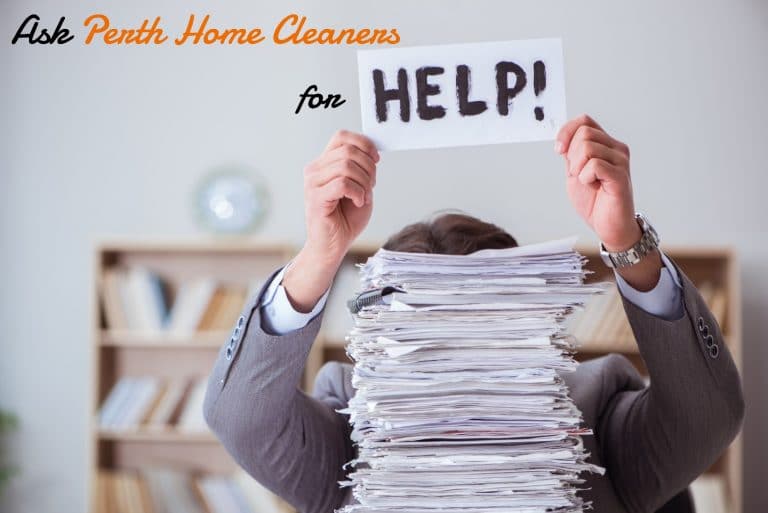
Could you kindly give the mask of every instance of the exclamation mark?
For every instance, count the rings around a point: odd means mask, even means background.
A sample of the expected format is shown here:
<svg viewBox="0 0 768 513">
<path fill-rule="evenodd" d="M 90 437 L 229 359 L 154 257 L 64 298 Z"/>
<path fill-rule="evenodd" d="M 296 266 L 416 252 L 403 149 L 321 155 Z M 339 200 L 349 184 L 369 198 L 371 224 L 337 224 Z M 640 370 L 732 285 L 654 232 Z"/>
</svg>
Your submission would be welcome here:
<svg viewBox="0 0 768 513">
<path fill-rule="evenodd" d="M 536 61 L 533 66 L 534 70 L 534 85 L 533 83 L 535 97 L 538 97 L 542 91 L 546 88 L 546 71 L 545 64 L 541 61 Z M 534 110 L 535 117 L 538 121 L 542 121 L 544 118 L 544 114 L 543 107 L 537 105 Z"/>
</svg>

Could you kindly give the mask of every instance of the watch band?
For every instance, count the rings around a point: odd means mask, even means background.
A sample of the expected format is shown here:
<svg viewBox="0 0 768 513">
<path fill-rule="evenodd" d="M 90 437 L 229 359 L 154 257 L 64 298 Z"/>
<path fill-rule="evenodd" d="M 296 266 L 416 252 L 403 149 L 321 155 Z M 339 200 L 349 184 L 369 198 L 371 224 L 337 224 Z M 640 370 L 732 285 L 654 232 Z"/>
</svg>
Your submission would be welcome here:
<svg viewBox="0 0 768 513">
<path fill-rule="evenodd" d="M 641 213 L 636 213 L 635 218 L 642 230 L 642 235 L 639 241 L 626 251 L 618 252 L 609 252 L 601 241 L 600 246 L 600 254 L 603 261 L 608 267 L 613 269 L 626 267 L 637 264 L 647 255 L 659 247 L 659 236 L 648 220 L 646 216 Z"/>
</svg>

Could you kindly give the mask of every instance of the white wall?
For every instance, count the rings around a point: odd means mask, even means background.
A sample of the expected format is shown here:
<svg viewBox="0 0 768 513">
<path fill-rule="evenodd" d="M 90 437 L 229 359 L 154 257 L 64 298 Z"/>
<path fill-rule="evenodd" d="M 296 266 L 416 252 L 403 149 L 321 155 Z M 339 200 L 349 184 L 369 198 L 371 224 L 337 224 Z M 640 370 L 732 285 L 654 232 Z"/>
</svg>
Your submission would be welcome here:
<svg viewBox="0 0 768 513">
<path fill-rule="evenodd" d="M 406 45 L 560 36 L 564 39 L 569 113 L 589 112 L 632 147 L 637 205 L 651 216 L 666 243 L 735 245 L 742 258 L 745 317 L 745 381 L 747 389 L 746 480 L 748 512 L 768 503 L 764 485 L 768 413 L 762 392 L 768 384 L 768 347 L 764 340 L 768 282 L 766 222 L 767 167 L 765 163 L 768 67 L 768 5 L 758 0 L 611 2 L 585 1 L 452 2 L 438 0 L 369 2 L 335 0 L 291 2 L 230 2 L 209 7 L 207 2 L 108 2 L 0 1 L 1 73 L 0 78 L 0 223 L 1 229 L 0 405 L 19 413 L 23 425 L 11 453 L 23 466 L 2 511 L 83 512 L 86 502 L 86 438 L 89 373 L 89 291 L 92 244 L 103 236 L 175 238 L 200 235 L 189 210 L 193 187 L 212 165 L 237 161 L 261 168 L 271 187 L 274 208 L 260 235 L 302 241 L 301 170 L 336 127 L 359 128 L 354 48 L 264 47 L 247 48 L 82 46 L 82 38 L 63 47 L 10 46 L 10 38 L 25 15 L 37 11 L 49 25 L 63 14 L 73 26 L 95 11 L 107 12 L 115 23 L 129 24 L 160 13 L 170 29 L 180 30 L 188 12 L 211 12 L 220 23 L 269 26 L 294 9 L 320 25 L 398 27 Z M 525 243 L 575 232 L 594 240 L 569 207 L 564 191 L 562 166 L 548 143 L 385 154 L 380 168 L 375 213 L 364 238 L 380 239 L 404 224 L 439 208 L 457 207 L 499 223 Z M 338 111 L 292 114 L 298 93 L 311 83 L 350 98 Z"/>
</svg>

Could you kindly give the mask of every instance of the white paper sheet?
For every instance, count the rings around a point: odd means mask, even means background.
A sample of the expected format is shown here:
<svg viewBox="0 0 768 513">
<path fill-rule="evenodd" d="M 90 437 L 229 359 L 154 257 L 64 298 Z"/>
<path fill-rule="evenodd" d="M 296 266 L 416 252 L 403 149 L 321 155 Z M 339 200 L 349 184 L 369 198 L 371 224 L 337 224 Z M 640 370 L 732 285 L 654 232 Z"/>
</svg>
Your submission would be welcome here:
<svg viewBox="0 0 768 513">
<path fill-rule="evenodd" d="M 548 140 L 553 139 L 558 129 L 566 120 L 565 95 L 562 48 L 559 38 L 371 50 L 358 51 L 358 66 L 363 133 L 370 136 L 380 150 L 391 150 Z"/>
</svg>

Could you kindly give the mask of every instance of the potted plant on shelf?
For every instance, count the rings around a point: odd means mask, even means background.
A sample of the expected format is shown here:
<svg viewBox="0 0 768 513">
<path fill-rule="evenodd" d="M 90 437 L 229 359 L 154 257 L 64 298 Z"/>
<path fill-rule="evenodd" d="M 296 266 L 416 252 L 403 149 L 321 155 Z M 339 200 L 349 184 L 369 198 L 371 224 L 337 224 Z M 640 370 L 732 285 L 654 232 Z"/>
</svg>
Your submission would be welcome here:
<svg viewBox="0 0 768 513">
<path fill-rule="evenodd" d="M 13 414 L 0 410 L 0 437 L 14 430 L 18 424 L 18 419 Z M 11 478 L 16 474 L 17 470 L 14 466 L 6 466 L 0 457 L 0 494 L 1 496 Z"/>
</svg>

